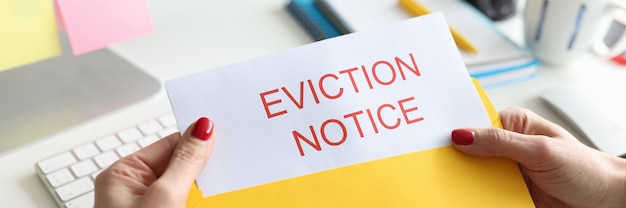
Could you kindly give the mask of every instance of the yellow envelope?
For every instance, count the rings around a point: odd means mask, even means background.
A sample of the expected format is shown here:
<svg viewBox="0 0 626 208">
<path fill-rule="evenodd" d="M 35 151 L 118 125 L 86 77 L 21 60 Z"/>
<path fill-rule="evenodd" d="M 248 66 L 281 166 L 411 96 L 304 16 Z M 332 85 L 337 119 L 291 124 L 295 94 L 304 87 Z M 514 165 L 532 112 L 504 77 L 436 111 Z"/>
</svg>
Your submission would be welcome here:
<svg viewBox="0 0 626 208">
<path fill-rule="evenodd" d="M 535 207 L 516 162 L 501 158 L 481 158 L 464 155 L 450 146 L 441 147 L 348 166 L 262 185 L 204 198 L 201 192 L 194 183 L 190 191 L 186 207 L 208 207 L 212 208 L 229 207 L 376 207 L 464 207 L 498 208 Z M 474 84 L 482 100 L 492 122 L 492 127 L 502 128 L 499 116 L 478 82 L 473 79 Z"/>
</svg>

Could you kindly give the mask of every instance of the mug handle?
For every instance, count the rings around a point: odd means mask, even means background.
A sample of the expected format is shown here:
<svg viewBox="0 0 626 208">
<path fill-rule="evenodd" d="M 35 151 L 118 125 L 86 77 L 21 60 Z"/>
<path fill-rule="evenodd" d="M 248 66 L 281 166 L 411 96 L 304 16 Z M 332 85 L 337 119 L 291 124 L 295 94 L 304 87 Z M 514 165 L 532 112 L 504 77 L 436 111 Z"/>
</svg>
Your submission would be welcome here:
<svg viewBox="0 0 626 208">
<path fill-rule="evenodd" d="M 595 54 L 601 57 L 609 59 L 613 57 L 626 51 L 626 31 L 621 34 L 619 39 L 610 48 L 604 43 L 603 38 L 605 36 L 601 36 L 600 40 L 594 45 L 593 50 Z M 610 25 L 610 23 L 614 20 L 624 24 L 626 27 L 626 6 L 624 5 L 613 2 L 613 3 L 609 5 L 608 11 L 610 15 L 607 17 L 612 18 L 608 21 Z"/>
</svg>

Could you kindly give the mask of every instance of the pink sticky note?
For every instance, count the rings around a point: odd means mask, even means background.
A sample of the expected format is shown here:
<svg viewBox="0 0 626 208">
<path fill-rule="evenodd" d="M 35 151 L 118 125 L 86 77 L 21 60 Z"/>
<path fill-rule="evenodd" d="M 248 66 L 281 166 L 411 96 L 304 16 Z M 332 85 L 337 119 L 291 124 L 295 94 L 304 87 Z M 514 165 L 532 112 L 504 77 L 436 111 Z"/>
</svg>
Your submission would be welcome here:
<svg viewBox="0 0 626 208">
<path fill-rule="evenodd" d="M 153 31 L 153 28 L 148 6 L 147 0 L 56 0 L 59 10 L 60 18 L 63 22 L 69 38 L 74 54 L 78 55 L 106 47 L 111 44 L 119 42 L 147 34 Z"/>
</svg>

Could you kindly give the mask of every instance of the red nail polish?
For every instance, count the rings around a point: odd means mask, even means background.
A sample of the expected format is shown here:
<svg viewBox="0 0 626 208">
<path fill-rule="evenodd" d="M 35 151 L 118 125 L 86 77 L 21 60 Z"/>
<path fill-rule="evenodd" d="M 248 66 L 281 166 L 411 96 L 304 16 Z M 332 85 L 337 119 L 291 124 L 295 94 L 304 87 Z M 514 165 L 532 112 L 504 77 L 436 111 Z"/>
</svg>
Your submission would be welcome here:
<svg viewBox="0 0 626 208">
<path fill-rule="evenodd" d="M 459 145 L 468 145 L 473 143 L 474 139 L 474 132 L 464 129 L 455 129 L 457 130 L 453 130 L 451 136 L 453 143 Z"/>
<path fill-rule="evenodd" d="M 212 121 L 205 117 L 201 117 L 201 118 L 197 120 L 194 126 L 194 128 L 192 132 L 192 136 L 204 141 L 208 140 L 212 133 L 213 129 L 213 123 Z"/>
</svg>

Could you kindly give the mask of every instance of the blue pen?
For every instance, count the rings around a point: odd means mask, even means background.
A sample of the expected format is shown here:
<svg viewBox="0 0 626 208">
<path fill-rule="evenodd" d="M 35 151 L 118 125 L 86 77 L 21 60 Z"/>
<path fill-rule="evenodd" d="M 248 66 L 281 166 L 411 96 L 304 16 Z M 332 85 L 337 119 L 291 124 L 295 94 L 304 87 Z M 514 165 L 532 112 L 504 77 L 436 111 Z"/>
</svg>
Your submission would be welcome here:
<svg viewBox="0 0 626 208">
<path fill-rule="evenodd" d="M 544 0 L 542 7 L 541 13 L 539 21 L 537 25 L 535 36 L 535 42 L 539 41 L 541 34 L 541 30 L 542 32 L 543 25 L 545 18 L 546 12 L 548 5 L 548 0 Z"/>
<path fill-rule="evenodd" d="M 571 48 L 572 48 L 578 32 L 580 28 L 580 25 L 582 21 L 584 13 L 586 9 L 586 5 L 584 4 L 582 4 L 579 9 L 579 10 L 575 24 L 574 30 L 569 41 L 568 48 L 566 49 L 571 50 Z"/>
</svg>

